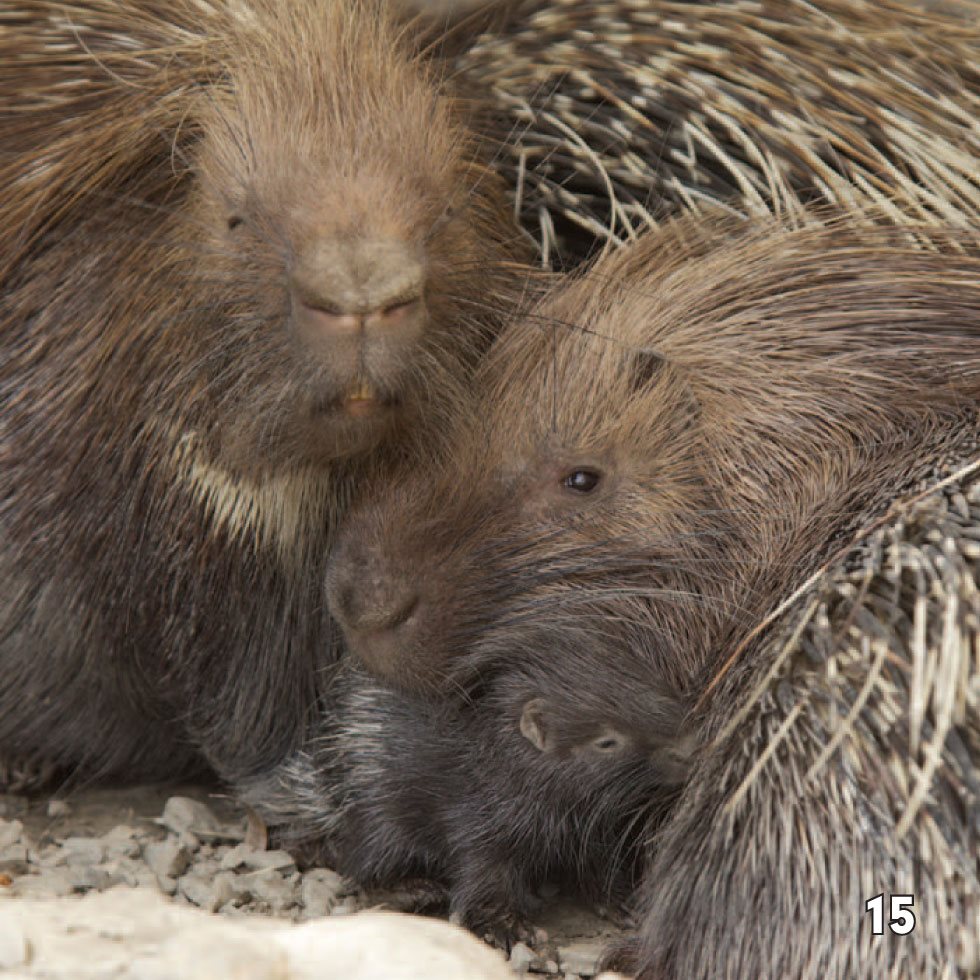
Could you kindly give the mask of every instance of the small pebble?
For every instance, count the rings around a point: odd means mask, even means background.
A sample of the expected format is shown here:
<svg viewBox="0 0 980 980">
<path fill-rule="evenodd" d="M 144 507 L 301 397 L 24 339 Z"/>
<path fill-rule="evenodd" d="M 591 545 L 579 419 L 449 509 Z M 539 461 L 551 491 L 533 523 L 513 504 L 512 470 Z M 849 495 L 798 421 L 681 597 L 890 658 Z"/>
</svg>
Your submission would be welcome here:
<svg viewBox="0 0 980 980">
<path fill-rule="evenodd" d="M 179 834 L 185 831 L 192 831 L 198 834 L 216 834 L 220 828 L 217 818 L 205 803 L 187 797 L 173 796 L 166 801 L 163 812 L 157 822 L 172 831 Z"/>
<path fill-rule="evenodd" d="M 169 876 L 155 876 L 157 886 L 161 892 L 167 895 L 175 896 L 177 889 L 177 879 Z"/>
<path fill-rule="evenodd" d="M 27 864 L 28 858 L 28 849 L 25 843 L 16 843 L 0 849 L 0 868 L 8 870 L 16 870 Z"/>
<path fill-rule="evenodd" d="M 329 869 L 314 869 L 303 875 L 300 887 L 300 894 L 305 918 L 315 918 L 328 915 L 337 902 L 345 887 L 342 877 Z"/>
<path fill-rule="evenodd" d="M 31 898 L 65 897 L 74 893 L 74 888 L 66 872 L 62 869 L 45 869 L 38 874 L 24 875 L 15 879 L 10 892 L 18 897 Z"/>
<path fill-rule="evenodd" d="M 118 859 L 122 858 L 135 859 L 140 858 L 142 849 L 140 839 L 141 835 L 136 829 L 126 825 L 120 825 L 113 828 L 100 838 L 108 859 Z"/>
<path fill-rule="evenodd" d="M 118 877 L 113 875 L 105 866 L 79 865 L 66 868 L 67 878 L 75 891 L 83 892 L 92 891 L 103 891 L 116 884 L 121 883 Z"/>
<path fill-rule="evenodd" d="M 70 804 L 63 800 L 57 799 L 53 799 L 48 802 L 46 809 L 46 815 L 50 818 L 60 818 L 69 816 L 72 811 Z"/>
<path fill-rule="evenodd" d="M 255 901 L 267 903 L 274 914 L 278 914 L 295 905 L 297 900 L 297 889 L 294 883 L 283 878 L 272 869 L 267 869 L 250 873 L 243 877 L 243 883 L 247 883 L 247 887 Z"/>
<path fill-rule="evenodd" d="M 70 837 L 65 839 L 61 843 L 66 863 L 72 865 L 94 865 L 102 863 L 106 856 L 106 848 L 102 841 L 96 838 L 88 837 Z"/>
<path fill-rule="evenodd" d="M 286 874 L 296 871 L 295 859 L 286 852 L 281 850 L 274 851 L 251 851 L 245 857 L 244 862 L 246 867 L 253 870 L 263 870 L 267 869 L 278 870 Z"/>
<path fill-rule="evenodd" d="M 13 882 L 13 878 L 8 874 L 4 872 L 0 872 L 0 887 L 10 887 Z"/>
<path fill-rule="evenodd" d="M 602 955 L 604 948 L 603 943 L 585 941 L 572 943 L 566 946 L 560 947 L 557 952 L 559 964 L 564 971 L 571 973 L 584 974 L 588 976 L 594 975 L 597 969 L 597 965 Z"/>
<path fill-rule="evenodd" d="M 9 846 L 20 842 L 23 834 L 23 823 L 19 820 L 0 820 L 0 851 Z"/>
<path fill-rule="evenodd" d="M 213 893 L 210 882 L 190 872 L 178 880 L 177 884 L 180 895 L 199 907 L 210 910 L 213 899 Z"/>
<path fill-rule="evenodd" d="M 509 959 L 509 964 L 514 971 L 520 974 L 526 974 L 538 958 L 532 949 L 522 942 L 518 942 L 512 947 Z"/>
</svg>

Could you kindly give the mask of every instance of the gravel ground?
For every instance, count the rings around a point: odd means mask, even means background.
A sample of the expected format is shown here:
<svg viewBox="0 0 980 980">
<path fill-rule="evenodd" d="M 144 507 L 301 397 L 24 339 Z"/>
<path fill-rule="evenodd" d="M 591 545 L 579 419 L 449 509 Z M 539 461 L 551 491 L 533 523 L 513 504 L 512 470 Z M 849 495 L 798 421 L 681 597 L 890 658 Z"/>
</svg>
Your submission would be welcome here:
<svg viewBox="0 0 980 980">
<path fill-rule="evenodd" d="M 148 786 L 124 789 L 88 790 L 64 799 L 0 795 L 0 892 L 15 898 L 55 898 L 106 890 L 121 885 L 150 889 L 168 896 L 175 903 L 235 917 L 257 916 L 296 922 L 372 908 L 406 910 L 411 904 L 411 892 L 363 892 L 327 868 L 300 870 L 287 852 L 266 849 L 262 833 L 231 800 L 201 787 Z M 539 940 L 533 949 L 518 944 L 510 956 L 514 972 L 563 976 L 567 980 L 594 976 L 596 959 L 608 941 L 621 934 L 617 928 L 592 913 L 551 894 L 540 916 Z"/>
</svg>

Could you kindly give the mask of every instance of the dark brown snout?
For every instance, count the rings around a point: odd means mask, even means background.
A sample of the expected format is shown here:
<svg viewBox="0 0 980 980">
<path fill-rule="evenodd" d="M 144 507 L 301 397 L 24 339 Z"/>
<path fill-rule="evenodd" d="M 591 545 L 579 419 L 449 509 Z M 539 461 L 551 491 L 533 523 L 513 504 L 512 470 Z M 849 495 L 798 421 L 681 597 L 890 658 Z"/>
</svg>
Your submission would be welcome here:
<svg viewBox="0 0 980 980">
<path fill-rule="evenodd" d="M 337 238 L 315 241 L 299 255 L 292 270 L 290 285 L 296 326 L 303 340 L 316 349 L 334 343 L 340 338 L 390 337 L 403 344 L 417 340 L 424 330 L 426 313 L 423 297 L 425 274 L 424 262 L 413 247 L 404 242 L 391 239 L 346 240 Z"/>
<path fill-rule="evenodd" d="M 349 540 L 340 544 L 330 562 L 327 578 L 327 596 L 331 613 L 343 630 L 347 648 L 375 676 L 401 684 L 403 667 L 414 659 L 412 655 L 418 644 L 423 603 L 418 583 L 407 573 L 393 566 L 380 549 L 372 549 L 361 542 L 353 542 Z"/>
</svg>

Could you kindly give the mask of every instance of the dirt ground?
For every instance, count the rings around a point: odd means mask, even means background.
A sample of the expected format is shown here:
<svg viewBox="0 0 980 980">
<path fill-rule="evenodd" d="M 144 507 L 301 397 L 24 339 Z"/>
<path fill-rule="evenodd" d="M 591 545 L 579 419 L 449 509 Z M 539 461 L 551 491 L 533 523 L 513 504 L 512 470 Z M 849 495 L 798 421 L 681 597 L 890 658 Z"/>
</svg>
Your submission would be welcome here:
<svg viewBox="0 0 980 980">
<path fill-rule="evenodd" d="M 15 897 L 57 897 L 105 890 L 121 884 L 160 890 L 175 902 L 233 916 L 264 916 L 296 921 L 372 908 L 409 909 L 409 892 L 362 892 L 328 869 L 299 868 L 287 853 L 266 849 L 242 810 L 226 795 L 203 786 L 153 785 L 80 791 L 65 797 L 25 797 L 0 794 L 0 888 Z M 597 958 L 608 942 L 623 932 L 590 910 L 555 893 L 547 893 L 538 922 L 539 940 L 533 950 L 520 944 L 511 952 L 511 963 L 517 973 L 529 972 L 575 978 L 593 976 Z"/>
</svg>

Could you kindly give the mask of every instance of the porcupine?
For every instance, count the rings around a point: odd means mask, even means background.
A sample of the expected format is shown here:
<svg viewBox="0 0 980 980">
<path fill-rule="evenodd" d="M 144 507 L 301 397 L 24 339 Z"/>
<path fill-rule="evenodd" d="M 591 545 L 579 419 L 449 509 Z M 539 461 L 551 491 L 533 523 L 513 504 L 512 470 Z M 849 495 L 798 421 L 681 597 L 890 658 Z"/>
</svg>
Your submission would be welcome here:
<svg viewBox="0 0 980 980">
<path fill-rule="evenodd" d="M 606 242 L 621 243 L 676 211 L 722 209 L 746 216 L 798 210 L 801 203 L 846 207 L 873 201 L 886 208 L 886 218 L 903 222 L 966 222 L 980 210 L 980 134 L 975 123 L 980 113 L 980 23 L 901 0 L 724 0 L 708 4 L 667 0 L 527 0 L 455 58 L 456 79 L 472 88 L 489 108 L 479 126 L 502 146 L 496 164 L 516 193 L 518 211 L 550 261 L 569 264 Z"/>
<path fill-rule="evenodd" d="M 167 0 L 25 0 L 0 12 L 0 533 L 0 751 L 10 772 L 69 770 L 76 777 L 163 778 L 207 767 L 240 787 L 294 746 L 314 701 L 315 664 L 335 649 L 318 582 L 333 524 L 356 491 L 358 475 L 406 452 L 416 433 L 451 416 L 455 388 L 489 337 L 520 250 L 500 186 L 482 164 L 464 115 L 381 3 Z"/>
<path fill-rule="evenodd" d="M 691 711 L 722 664 L 767 613 L 907 487 L 929 477 L 936 457 L 977 453 L 980 385 L 980 257 L 968 232 L 918 229 L 919 237 L 851 215 L 810 227 L 789 228 L 759 219 L 752 228 L 688 217 L 598 263 L 504 332 L 477 377 L 474 410 L 449 434 L 445 466 L 385 486 L 350 516 L 331 560 L 328 594 L 351 650 L 376 674 L 405 692 L 467 691 L 475 712 L 488 672 L 520 655 L 561 667 L 564 646 L 584 637 L 592 644 L 595 687 L 640 655 L 651 677 Z M 906 891 L 905 869 L 928 857 L 919 840 L 882 839 L 882 848 L 903 856 L 872 880 L 870 863 L 828 832 L 826 856 L 769 842 L 770 851 L 743 857 L 755 869 L 785 863 L 783 882 L 812 883 L 812 914 L 776 918 L 764 903 L 755 930 L 768 941 L 740 944 L 738 922 L 753 917 L 755 905 L 732 906 L 712 948 L 657 898 L 660 861 L 669 869 L 675 897 L 695 870 L 704 881 L 731 868 L 726 827 L 718 830 L 716 864 L 698 866 L 700 838 L 661 846 L 647 878 L 651 902 L 639 964 L 642 976 L 716 976 L 716 960 L 740 963 L 739 976 L 861 976 L 953 955 L 953 933 L 965 927 L 964 904 L 949 906 L 956 919 L 934 926 L 914 955 L 885 945 L 866 955 L 854 950 L 860 922 L 843 935 L 844 915 L 823 917 L 839 886 L 836 878 L 805 878 L 810 862 L 854 861 L 855 874 L 880 890 Z M 940 805 L 954 832 L 948 853 L 954 877 L 970 882 L 972 826 L 965 800 Z M 750 767 L 756 756 L 737 733 L 727 744 L 732 768 Z M 686 968 L 661 974 L 657 940 L 683 959 Z M 703 747 L 691 783 L 714 757 Z M 691 867 L 671 866 L 668 851 L 685 854 Z M 712 712 L 695 727 L 707 741 Z M 855 972 L 833 972 L 849 954 Z M 694 803 L 688 821 L 709 815 Z M 868 808 L 877 806 L 873 787 L 866 788 Z M 850 761 L 837 755 L 843 779 Z M 827 801 L 814 786 L 817 809 Z"/>
<path fill-rule="evenodd" d="M 747 977 L 910 978 L 975 976 L 980 970 L 980 519 L 980 454 L 977 461 L 942 481 L 935 489 L 899 502 L 837 561 L 788 599 L 775 627 L 754 655 L 720 676 L 703 710 L 709 744 L 673 816 L 660 834 L 642 898 L 644 932 L 624 967 L 645 966 L 641 977 Z M 883 934 L 874 935 L 873 898 L 882 893 Z M 811 930 L 817 922 L 823 941 L 814 944 Z"/>
<path fill-rule="evenodd" d="M 638 880 L 643 854 L 632 828 L 646 825 L 668 806 L 687 771 L 694 740 L 684 732 L 683 709 L 640 664 L 595 682 L 595 657 L 587 642 L 563 646 L 560 668 L 525 651 L 487 677 L 477 707 L 406 697 L 373 679 L 349 661 L 334 674 L 316 736 L 274 773 L 261 794 L 272 822 L 284 828 L 279 842 L 335 869 L 367 888 L 405 886 L 422 906 L 445 905 L 460 922 L 501 946 L 535 938 L 531 919 L 539 904 L 534 894 L 544 883 L 559 882 L 615 915 L 625 909 Z"/>
</svg>

